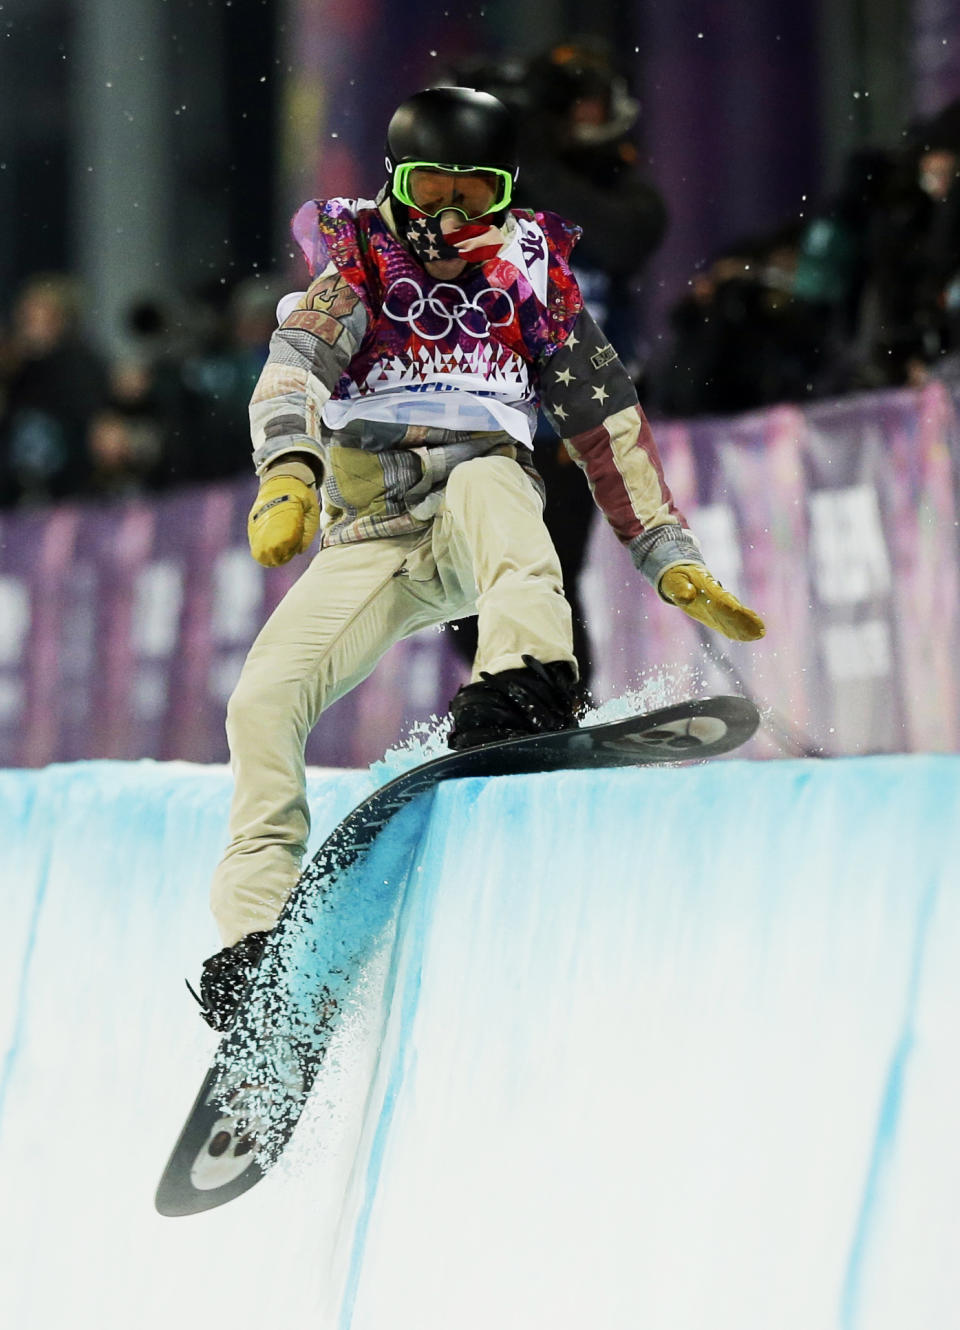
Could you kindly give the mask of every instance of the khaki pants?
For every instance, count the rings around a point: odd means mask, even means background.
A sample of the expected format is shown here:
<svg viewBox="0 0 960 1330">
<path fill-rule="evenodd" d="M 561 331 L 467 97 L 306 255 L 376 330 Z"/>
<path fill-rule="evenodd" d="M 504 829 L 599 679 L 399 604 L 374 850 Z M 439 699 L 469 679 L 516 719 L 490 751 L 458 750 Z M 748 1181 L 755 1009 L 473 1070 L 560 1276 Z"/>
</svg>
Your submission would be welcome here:
<svg viewBox="0 0 960 1330">
<path fill-rule="evenodd" d="M 230 843 L 212 881 L 211 904 L 225 946 L 250 932 L 271 929 L 298 878 L 309 832 L 309 813 L 305 795 L 304 749 L 307 737 L 323 710 L 369 675 L 390 645 L 422 628 L 477 612 L 480 638 L 473 675 L 521 667 L 523 654 L 574 664 L 570 610 L 563 593 L 559 563 L 543 521 L 539 493 L 521 467 L 509 457 L 487 456 L 460 463 L 448 478 L 442 506 L 428 531 L 323 548 L 277 607 L 252 646 L 227 711 L 227 729 L 235 785 L 230 817 Z"/>
</svg>

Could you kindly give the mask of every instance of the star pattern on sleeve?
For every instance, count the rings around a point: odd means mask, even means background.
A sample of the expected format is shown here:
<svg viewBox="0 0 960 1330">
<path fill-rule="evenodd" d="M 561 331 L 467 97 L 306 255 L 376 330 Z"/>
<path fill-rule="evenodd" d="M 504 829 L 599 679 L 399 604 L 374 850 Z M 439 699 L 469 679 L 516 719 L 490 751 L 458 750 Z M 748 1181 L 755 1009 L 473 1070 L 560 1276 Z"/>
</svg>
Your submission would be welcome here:
<svg viewBox="0 0 960 1330">
<path fill-rule="evenodd" d="M 564 369 L 554 368 L 550 378 L 549 411 L 558 423 L 570 422 L 570 429 L 590 428 L 590 423 L 614 408 L 607 403 L 620 401 L 624 394 L 622 368 L 610 343 L 601 330 L 595 325 L 579 338 L 571 332 L 560 351 L 569 351 L 578 344 L 582 347 L 572 361 L 563 361 Z"/>
</svg>

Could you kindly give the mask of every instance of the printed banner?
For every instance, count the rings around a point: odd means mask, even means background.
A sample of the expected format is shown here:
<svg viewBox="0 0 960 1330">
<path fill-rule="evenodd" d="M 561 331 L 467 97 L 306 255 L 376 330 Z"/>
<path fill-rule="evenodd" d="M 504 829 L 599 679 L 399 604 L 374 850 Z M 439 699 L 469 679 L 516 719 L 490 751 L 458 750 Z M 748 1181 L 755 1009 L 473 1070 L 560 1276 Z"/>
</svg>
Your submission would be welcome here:
<svg viewBox="0 0 960 1330">
<path fill-rule="evenodd" d="M 960 743 L 957 479 L 960 448 L 956 403 L 941 383 L 925 388 L 864 396 L 802 410 L 784 406 L 735 419 L 655 428 L 667 476 L 716 576 L 765 617 L 768 635 L 760 644 L 739 644 L 702 632 L 651 594 L 635 595 L 626 558 L 614 569 L 615 552 L 598 535 L 592 546 L 599 575 L 591 602 L 601 646 L 601 691 L 607 696 L 628 684 L 636 669 L 674 669 L 686 661 L 710 691 L 746 691 L 766 710 L 766 725 L 752 752 L 836 755 L 894 752 L 956 751 Z"/>
<path fill-rule="evenodd" d="M 766 617 L 768 635 L 760 644 L 738 645 L 703 631 L 646 587 L 603 521 L 596 519 L 584 584 L 598 667 L 594 690 L 601 701 L 641 687 L 655 704 L 657 680 L 666 701 L 693 692 L 746 691 L 765 709 L 766 723 L 753 755 L 957 751 L 960 744 L 960 587 L 957 496 L 960 449 L 957 404 L 941 383 L 923 389 L 871 395 L 805 409 L 783 407 L 734 419 L 654 426 L 669 481 L 718 578 Z M 226 761 L 225 705 L 257 629 L 305 564 L 267 572 L 250 559 L 244 534 L 253 480 L 239 481 L 117 504 L 77 505 L 0 516 L 0 766 L 28 766 L 90 758 Z M 377 759 L 415 723 L 441 715 L 466 674 L 444 631 L 421 633 L 393 648 L 371 677 L 322 716 L 307 749 L 312 764 L 355 767 Z"/>
</svg>

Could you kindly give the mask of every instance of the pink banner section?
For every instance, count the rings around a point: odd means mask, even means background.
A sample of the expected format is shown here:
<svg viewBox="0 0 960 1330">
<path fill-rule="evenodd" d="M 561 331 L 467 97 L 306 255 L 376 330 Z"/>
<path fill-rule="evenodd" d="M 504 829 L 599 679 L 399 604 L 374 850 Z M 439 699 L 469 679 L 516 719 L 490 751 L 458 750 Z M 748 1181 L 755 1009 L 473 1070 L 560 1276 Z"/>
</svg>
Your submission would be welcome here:
<svg viewBox="0 0 960 1330">
<path fill-rule="evenodd" d="M 718 578 L 764 615 L 769 633 L 759 645 L 734 644 L 704 631 L 651 592 L 599 517 L 592 535 L 585 585 L 598 668 L 594 691 L 601 702 L 636 690 L 649 705 L 707 691 L 747 692 L 764 708 L 765 723 L 753 755 L 956 751 L 960 745 L 960 572 L 958 562 L 960 435 L 957 399 L 937 382 L 924 389 L 865 396 L 803 410 L 787 406 L 739 418 L 654 427 L 671 484 Z M 266 573 L 248 556 L 244 530 L 254 482 L 240 481 L 112 505 L 77 505 L 0 517 L 0 766 L 32 766 L 87 758 L 227 760 L 223 723 L 227 699 L 258 628 L 305 564 Z M 427 631 L 395 647 L 367 681 L 328 711 L 312 735 L 307 758 L 318 765 L 359 766 L 377 759 L 415 724 L 442 715 L 465 674 L 445 632 Z"/>
</svg>

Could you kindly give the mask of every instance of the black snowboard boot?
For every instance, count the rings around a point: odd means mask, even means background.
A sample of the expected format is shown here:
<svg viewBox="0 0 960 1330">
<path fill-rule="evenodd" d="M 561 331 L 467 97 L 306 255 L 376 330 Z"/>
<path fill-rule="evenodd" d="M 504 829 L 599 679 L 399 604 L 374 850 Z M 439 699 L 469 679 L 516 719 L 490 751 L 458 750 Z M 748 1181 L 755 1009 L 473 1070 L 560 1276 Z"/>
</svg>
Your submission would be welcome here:
<svg viewBox="0 0 960 1330">
<path fill-rule="evenodd" d="M 463 686 L 453 698 L 450 708 L 453 726 L 447 740 L 450 749 L 463 750 L 493 742 L 577 727 L 577 694 L 574 668 L 565 662 L 542 663 L 531 655 L 524 655 L 524 668 L 501 671 L 494 674 L 482 671 L 480 681 Z"/>
<path fill-rule="evenodd" d="M 247 935 L 231 946 L 225 948 L 204 962 L 201 973 L 199 1001 L 203 1018 L 216 1031 L 227 1031 L 232 1024 L 238 1004 L 258 966 L 268 937 L 268 932 L 256 932 Z"/>
</svg>

